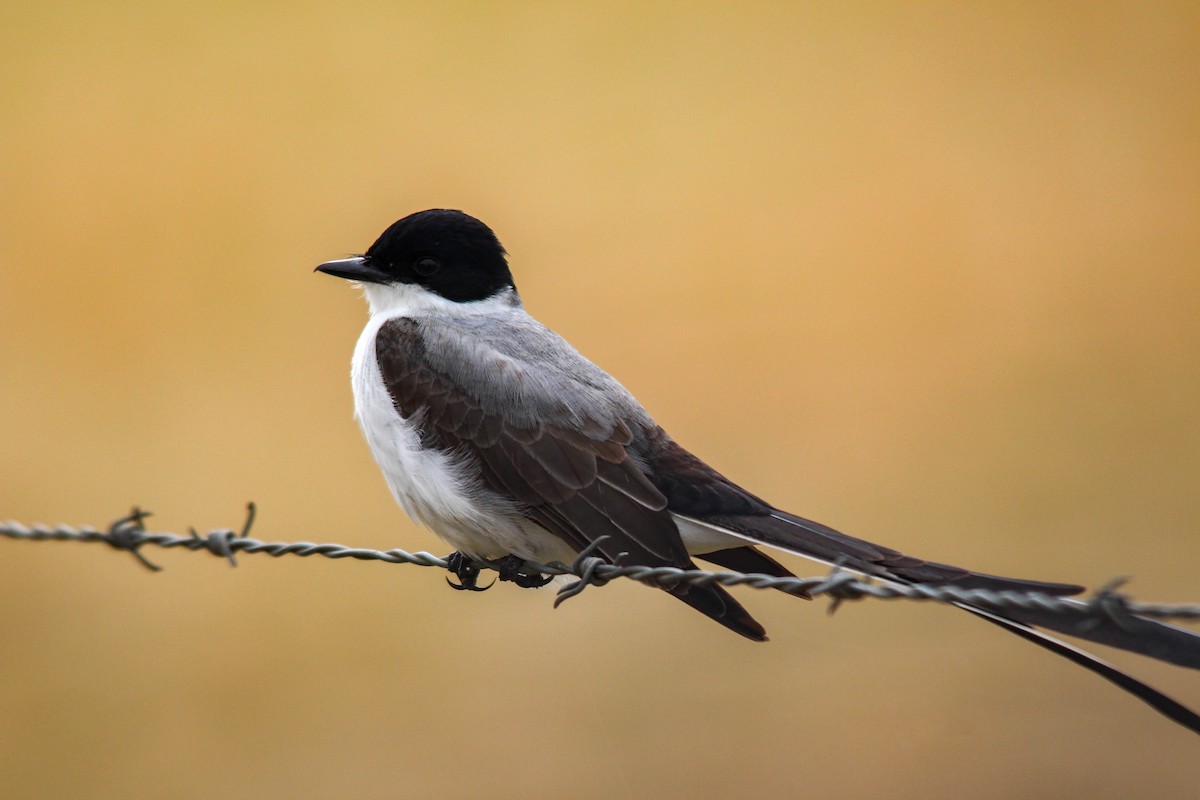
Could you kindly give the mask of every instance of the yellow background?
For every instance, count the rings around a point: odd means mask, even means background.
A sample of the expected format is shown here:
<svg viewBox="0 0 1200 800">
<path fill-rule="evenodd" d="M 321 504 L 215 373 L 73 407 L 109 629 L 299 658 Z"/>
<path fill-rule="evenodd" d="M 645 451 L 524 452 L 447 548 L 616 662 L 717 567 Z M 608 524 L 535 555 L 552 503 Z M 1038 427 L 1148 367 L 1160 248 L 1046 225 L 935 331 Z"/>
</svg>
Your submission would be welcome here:
<svg viewBox="0 0 1200 800">
<path fill-rule="evenodd" d="M 0 12 L 0 519 L 103 525 L 137 503 L 157 511 L 155 530 L 238 526 L 247 499 L 260 503 L 259 538 L 447 551 L 395 508 L 352 420 L 347 364 L 366 309 L 346 284 L 311 271 L 319 261 L 361 251 L 395 218 L 426 207 L 464 208 L 498 230 L 529 309 L 621 379 L 680 441 L 731 477 L 783 507 L 910 552 L 997 573 L 1098 584 L 1125 574 L 1143 599 L 1200 600 L 1200 53 L 1195 3 L 1103 4 L 541 4 L 17 3 Z M 147 550 L 167 570 L 153 575 L 107 547 L 0 541 L 0 794 L 6 798 L 843 796 L 1105 798 L 1193 796 L 1196 739 L 1097 678 L 953 610 L 908 604 L 856 603 L 837 613 L 773 593 L 738 591 L 774 639 L 754 646 L 645 586 L 612 584 L 551 610 L 552 594 L 502 586 L 482 595 L 452 592 L 435 569 L 245 555 L 236 571 L 206 554 Z M 1193 706 L 1200 705 L 1200 676 L 1120 653 L 1103 654 Z"/>
</svg>

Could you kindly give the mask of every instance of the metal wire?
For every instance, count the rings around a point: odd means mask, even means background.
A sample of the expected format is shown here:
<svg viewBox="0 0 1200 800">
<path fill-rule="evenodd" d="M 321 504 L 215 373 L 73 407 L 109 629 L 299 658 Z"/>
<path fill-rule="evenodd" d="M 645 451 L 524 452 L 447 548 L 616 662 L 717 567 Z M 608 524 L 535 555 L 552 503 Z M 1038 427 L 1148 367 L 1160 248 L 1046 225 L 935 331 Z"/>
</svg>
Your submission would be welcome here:
<svg viewBox="0 0 1200 800">
<path fill-rule="evenodd" d="M 555 606 L 592 585 L 598 586 L 619 577 L 670 588 L 679 584 L 738 586 L 776 590 L 798 596 L 830 596 L 835 606 L 843 601 L 870 598 L 885 600 L 903 599 L 970 605 L 994 611 L 1017 610 L 1097 618 L 1110 622 L 1126 616 L 1178 621 L 1200 621 L 1200 605 L 1135 602 L 1116 590 L 1124 581 L 1114 581 L 1099 590 L 1090 600 L 1084 602 L 1037 592 L 958 587 L 950 585 L 871 583 L 836 567 L 827 575 L 812 577 L 779 577 L 763 574 L 613 564 L 593 555 L 595 545 L 580 553 L 571 565 L 527 563 L 523 571 L 531 574 L 572 575 L 581 579 L 559 588 Z M 240 534 L 230 529 L 213 529 L 203 536 L 192 528 L 187 535 L 146 531 L 144 521 L 151 513 L 137 508 L 103 530 L 90 526 L 25 524 L 15 521 L 0 522 L 0 537 L 33 541 L 101 542 L 134 555 L 147 569 L 161 570 L 140 551 L 146 545 L 195 551 L 204 550 L 228 560 L 235 567 L 238 553 L 362 560 L 450 569 L 449 559 L 422 551 L 411 553 L 401 549 L 378 550 L 308 542 L 264 542 L 247 536 L 256 512 L 252 503 Z M 477 562 L 482 568 L 495 566 L 487 562 Z"/>
<path fill-rule="evenodd" d="M 452 587 L 480 591 L 490 587 L 476 584 L 481 569 L 495 569 L 500 579 L 531 587 L 544 585 L 548 576 L 573 575 L 579 579 L 560 588 L 554 606 L 592 586 L 599 586 L 618 576 L 668 588 L 682 584 L 738 586 L 778 590 L 805 597 L 829 596 L 832 612 L 842 601 L 866 598 L 922 600 L 956 605 L 1105 678 L 1188 730 L 1200 734 L 1200 715 L 1113 666 L 1031 627 L 1044 627 L 1181 666 L 1200 669 L 1200 634 L 1162 620 L 1200 620 L 1200 605 L 1136 603 L 1117 591 L 1123 581 L 1112 581 L 1085 602 L 1040 593 L 921 584 L 871 583 L 835 567 L 829 575 L 807 578 L 615 564 L 594 555 L 603 540 L 597 540 L 580 552 L 571 565 L 527 563 L 511 556 L 492 563 L 456 553 L 445 559 L 426 552 L 411 553 L 398 549 L 382 551 L 308 542 L 263 542 L 249 537 L 256 510 L 250 503 L 241 532 L 216 528 L 203 536 L 191 528 L 188 535 L 146 532 L 144 522 L 149 513 L 137 508 L 102 531 L 93 527 L 25 525 L 15 521 L 0 523 L 0 536 L 33 541 L 101 542 L 130 553 L 153 572 L 161 569 L 140 551 L 147 545 L 210 552 L 237 566 L 237 553 L 265 553 L 277 557 L 287 555 L 347 558 L 438 567 L 456 573 L 460 582 Z"/>
</svg>

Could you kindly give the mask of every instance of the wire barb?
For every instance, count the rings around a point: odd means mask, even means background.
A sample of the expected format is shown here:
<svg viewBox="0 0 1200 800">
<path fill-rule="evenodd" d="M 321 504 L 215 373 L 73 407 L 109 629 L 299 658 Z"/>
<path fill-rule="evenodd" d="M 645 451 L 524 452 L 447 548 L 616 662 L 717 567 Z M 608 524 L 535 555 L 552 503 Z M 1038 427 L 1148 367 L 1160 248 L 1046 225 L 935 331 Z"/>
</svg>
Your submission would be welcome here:
<svg viewBox="0 0 1200 800">
<path fill-rule="evenodd" d="M 141 553 L 140 548 L 148 542 L 143 536 L 145 532 L 144 522 L 153 512 L 134 506 L 129 514 L 120 518 L 112 523 L 103 537 L 104 541 L 115 549 L 128 551 L 144 566 L 154 572 L 162 571 L 162 567 L 153 563 Z"/>
<path fill-rule="evenodd" d="M 831 598 L 827 613 L 830 617 L 839 609 L 844 601 L 861 599 L 865 594 L 858 588 L 863 584 L 850 573 L 845 571 L 840 561 L 833 565 L 825 580 L 809 591 L 812 596 L 826 594 Z"/>
<path fill-rule="evenodd" d="M 1126 631 L 1134 630 L 1131 623 L 1134 618 L 1129 611 L 1129 604 L 1126 598 L 1116 590 L 1129 581 L 1129 577 L 1123 576 L 1111 580 L 1099 588 L 1087 604 L 1095 616 L 1094 620 L 1090 619 L 1080 624 L 1090 627 L 1094 627 L 1099 624 L 1101 620 L 1107 620 Z"/>
<path fill-rule="evenodd" d="M 611 536 L 603 535 L 595 539 L 579 552 L 570 567 L 563 566 L 569 573 L 578 576 L 579 580 L 568 584 L 559 589 L 552 607 L 557 608 L 565 601 L 580 594 L 590 585 L 602 586 L 609 581 L 597 575 L 597 569 L 606 566 L 614 566 L 594 554 Z M 550 565 L 530 565 L 544 573 Z"/>
</svg>

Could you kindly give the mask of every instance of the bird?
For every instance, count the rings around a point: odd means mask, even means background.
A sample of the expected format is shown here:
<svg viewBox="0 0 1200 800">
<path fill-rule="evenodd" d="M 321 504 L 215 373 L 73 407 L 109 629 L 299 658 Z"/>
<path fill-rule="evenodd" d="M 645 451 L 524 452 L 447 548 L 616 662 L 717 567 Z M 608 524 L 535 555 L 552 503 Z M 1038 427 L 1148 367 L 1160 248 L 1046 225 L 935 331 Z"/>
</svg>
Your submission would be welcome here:
<svg viewBox="0 0 1200 800">
<path fill-rule="evenodd" d="M 679 444 L 617 380 L 526 311 L 498 236 L 484 222 L 456 209 L 431 209 L 407 215 L 390 225 L 364 253 L 322 263 L 315 270 L 359 285 L 371 312 L 352 354 L 351 372 L 355 417 L 396 501 L 413 520 L 429 528 L 456 551 L 452 566 L 465 588 L 472 588 L 477 562 L 506 564 L 500 574 L 526 586 L 541 584 L 512 564 L 570 562 L 585 549 L 613 563 L 696 569 L 695 558 L 732 570 L 784 577 L 794 574 L 767 551 L 780 551 L 833 565 L 883 582 L 1072 595 L 1084 591 L 1080 585 L 996 576 L 904 554 L 785 511 L 738 485 Z M 765 628 L 722 585 L 678 583 L 663 590 L 736 633 L 755 641 L 767 640 Z M 966 610 L 1080 663 L 1079 651 L 1010 616 L 960 603 Z M 1087 666 L 1170 715 L 1193 712 L 1161 706 L 1174 702 L 1095 658 Z"/>
</svg>

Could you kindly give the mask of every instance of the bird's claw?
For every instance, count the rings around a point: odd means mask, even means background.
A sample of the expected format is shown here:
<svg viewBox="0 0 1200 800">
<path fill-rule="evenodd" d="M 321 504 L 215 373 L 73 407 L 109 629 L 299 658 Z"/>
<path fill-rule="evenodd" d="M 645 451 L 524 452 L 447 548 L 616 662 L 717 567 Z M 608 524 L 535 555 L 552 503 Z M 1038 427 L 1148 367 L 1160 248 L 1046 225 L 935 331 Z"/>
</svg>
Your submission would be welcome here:
<svg viewBox="0 0 1200 800">
<path fill-rule="evenodd" d="M 493 586 L 494 582 L 482 587 L 478 585 L 478 579 L 482 568 L 471 558 L 459 552 L 454 552 L 447 558 L 448 570 L 458 577 L 459 583 L 455 583 L 449 578 L 445 579 L 453 589 L 480 592 L 485 591 Z"/>
<path fill-rule="evenodd" d="M 525 560 L 511 554 L 495 560 L 477 559 L 456 551 L 447 558 L 447 568 L 460 579 L 457 584 L 447 577 L 447 583 L 456 590 L 477 591 L 484 591 L 494 585 L 495 581 L 485 586 L 478 586 L 478 580 L 482 569 L 486 567 L 494 570 L 498 573 L 500 581 L 512 582 L 523 588 L 538 588 L 546 586 L 554 577 L 530 570 Z"/>
<path fill-rule="evenodd" d="M 553 580 L 553 575 L 546 575 L 536 571 L 532 572 L 527 571 L 527 562 L 519 557 L 511 554 L 502 558 L 486 562 L 488 566 L 499 573 L 499 580 L 512 582 L 522 588 L 542 588 Z"/>
</svg>

